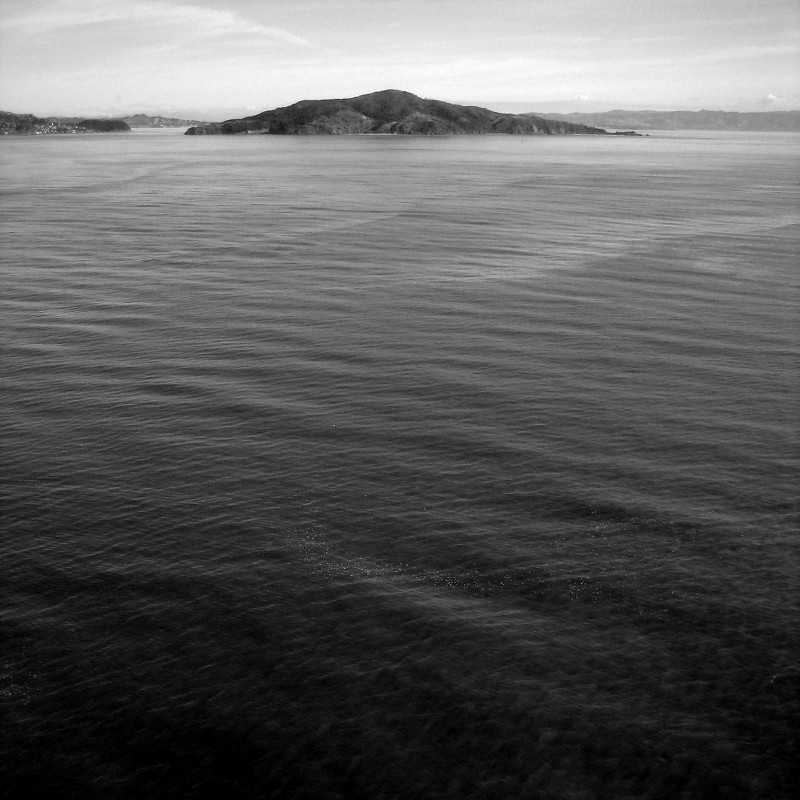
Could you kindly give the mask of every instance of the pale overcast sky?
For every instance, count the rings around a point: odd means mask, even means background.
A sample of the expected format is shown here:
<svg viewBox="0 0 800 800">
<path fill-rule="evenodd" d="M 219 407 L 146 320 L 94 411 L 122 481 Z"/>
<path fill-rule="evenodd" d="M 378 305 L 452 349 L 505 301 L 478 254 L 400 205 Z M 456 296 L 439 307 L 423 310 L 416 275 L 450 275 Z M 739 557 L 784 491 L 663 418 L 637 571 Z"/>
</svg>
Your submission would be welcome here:
<svg viewBox="0 0 800 800">
<path fill-rule="evenodd" d="M 39 114 L 175 113 L 213 119 L 256 112 L 308 98 L 347 97 L 388 87 L 453 102 L 481 104 L 499 110 L 605 110 L 616 107 L 745 110 L 800 108 L 800 0 L 278 0 L 0 0 L 0 109 Z"/>
</svg>

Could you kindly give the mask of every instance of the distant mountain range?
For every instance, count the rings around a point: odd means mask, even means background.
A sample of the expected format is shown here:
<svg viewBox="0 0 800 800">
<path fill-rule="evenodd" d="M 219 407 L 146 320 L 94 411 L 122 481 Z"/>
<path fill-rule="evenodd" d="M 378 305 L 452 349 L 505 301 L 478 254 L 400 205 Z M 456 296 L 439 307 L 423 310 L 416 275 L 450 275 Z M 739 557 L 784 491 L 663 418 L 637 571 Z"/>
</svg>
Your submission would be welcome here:
<svg viewBox="0 0 800 800">
<path fill-rule="evenodd" d="M 800 111 L 744 112 L 704 111 L 649 111 L 612 110 L 607 112 L 556 114 L 548 114 L 549 118 L 576 123 L 600 126 L 606 128 L 632 128 L 638 130 L 711 130 L 785 132 L 800 132 Z"/>
<path fill-rule="evenodd" d="M 412 134 L 436 135 L 500 133 L 519 134 L 607 134 L 604 130 L 583 124 L 549 119 L 530 114 L 520 115 L 501 113 L 475 106 L 462 106 L 435 100 L 428 100 L 404 91 L 386 90 L 347 99 L 305 100 L 286 107 L 269 110 L 253 116 L 189 128 L 186 133 L 191 135 L 249 133 L 280 134 Z"/>
</svg>

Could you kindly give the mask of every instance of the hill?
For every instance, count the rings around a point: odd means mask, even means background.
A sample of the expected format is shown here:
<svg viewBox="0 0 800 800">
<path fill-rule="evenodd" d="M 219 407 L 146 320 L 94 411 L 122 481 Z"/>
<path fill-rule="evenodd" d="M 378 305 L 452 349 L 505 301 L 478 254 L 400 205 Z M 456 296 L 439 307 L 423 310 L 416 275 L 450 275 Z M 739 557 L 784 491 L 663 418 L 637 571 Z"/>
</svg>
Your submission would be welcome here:
<svg viewBox="0 0 800 800">
<path fill-rule="evenodd" d="M 30 114 L 17 114 L 9 112 L 0 111 L 0 135 L 29 135 L 104 132 L 123 132 L 131 130 L 129 125 L 122 120 L 92 119 L 81 120 L 57 118 L 40 118 Z"/>
<path fill-rule="evenodd" d="M 127 122 L 117 119 L 86 119 L 77 123 L 77 127 L 83 129 L 94 132 L 123 132 L 130 131 L 131 127 Z"/>
<path fill-rule="evenodd" d="M 347 99 L 305 100 L 289 106 L 266 111 L 253 116 L 189 128 L 186 133 L 191 135 L 244 133 L 285 134 L 401 134 L 434 135 L 503 133 L 528 134 L 607 134 L 604 130 L 571 122 L 547 119 L 534 115 L 505 114 L 474 106 L 463 106 L 436 100 L 423 99 L 411 93 L 395 90 L 386 90 Z"/>
<path fill-rule="evenodd" d="M 559 120 L 608 128 L 634 128 L 642 130 L 707 130 L 795 132 L 800 131 L 800 111 L 747 112 L 701 111 L 650 111 L 613 110 L 608 112 L 553 114 L 547 116 Z"/>
</svg>

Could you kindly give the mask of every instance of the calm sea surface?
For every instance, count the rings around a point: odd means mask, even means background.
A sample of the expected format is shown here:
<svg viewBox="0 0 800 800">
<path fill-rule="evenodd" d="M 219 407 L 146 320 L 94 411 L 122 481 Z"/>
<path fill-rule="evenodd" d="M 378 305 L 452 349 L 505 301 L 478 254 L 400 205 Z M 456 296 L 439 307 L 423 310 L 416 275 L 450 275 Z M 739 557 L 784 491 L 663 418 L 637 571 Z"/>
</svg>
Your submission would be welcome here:
<svg viewBox="0 0 800 800">
<path fill-rule="evenodd" d="M 798 258 L 800 254 L 800 136 L 674 132 L 646 137 L 185 137 L 171 130 L 127 134 L 2 139 L 1 395 L 0 684 L 4 786 L 57 798 L 622 798 L 779 798 L 791 796 L 797 776 L 800 675 L 798 616 Z"/>
</svg>

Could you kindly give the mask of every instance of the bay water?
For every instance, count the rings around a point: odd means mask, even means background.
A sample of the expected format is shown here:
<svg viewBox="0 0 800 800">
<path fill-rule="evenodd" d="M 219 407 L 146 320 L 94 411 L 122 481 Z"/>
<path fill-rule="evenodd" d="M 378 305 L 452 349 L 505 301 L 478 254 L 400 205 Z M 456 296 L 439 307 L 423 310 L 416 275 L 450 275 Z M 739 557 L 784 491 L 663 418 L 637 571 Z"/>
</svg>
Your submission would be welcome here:
<svg viewBox="0 0 800 800">
<path fill-rule="evenodd" d="M 125 134 L 6 138 L 0 141 L 2 394 L 0 705 L 3 709 L 3 783 L 21 796 L 92 798 L 778 798 L 791 796 L 797 780 L 800 668 L 798 618 L 798 257 L 800 253 L 800 136 L 657 131 L 646 137 L 272 137 L 185 137 L 172 130 Z"/>
</svg>

